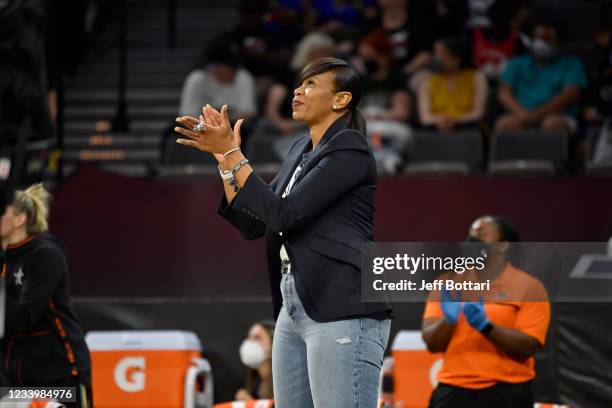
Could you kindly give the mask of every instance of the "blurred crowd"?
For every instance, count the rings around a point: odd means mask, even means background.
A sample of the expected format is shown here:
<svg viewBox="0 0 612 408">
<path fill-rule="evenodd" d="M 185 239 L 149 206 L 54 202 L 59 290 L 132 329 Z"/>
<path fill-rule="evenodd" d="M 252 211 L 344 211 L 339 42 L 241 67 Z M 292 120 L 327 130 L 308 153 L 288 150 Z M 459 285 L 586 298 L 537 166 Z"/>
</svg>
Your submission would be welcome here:
<svg viewBox="0 0 612 408">
<path fill-rule="evenodd" d="M 0 144 L 13 144 L 25 119 L 31 119 L 31 132 L 30 139 L 42 139 L 51 137 L 52 129 L 58 118 L 58 90 L 63 74 L 73 75 L 82 57 L 88 41 L 99 28 L 99 23 L 94 22 L 88 9 L 93 7 L 94 2 L 61 2 L 53 0 L 0 0 Z M 100 12 L 99 21 L 106 17 Z"/>
<path fill-rule="evenodd" d="M 291 100 L 297 75 L 310 62 L 320 57 L 335 56 L 351 62 L 363 76 L 364 95 L 360 108 L 368 120 L 370 142 L 377 154 L 395 155 L 399 166 L 409 146 L 412 132 L 426 129 L 451 134 L 460 130 L 475 129 L 482 133 L 485 143 L 494 132 L 535 129 L 562 132 L 569 136 L 578 167 L 585 158 L 586 136 L 590 128 L 601 125 L 608 114 L 610 74 L 610 25 L 604 22 L 593 31 L 593 43 L 579 56 L 570 51 L 567 28 L 555 16 L 553 10 L 535 10 L 529 0 L 371 0 L 367 1 L 301 0 L 242 0 L 239 7 L 239 20 L 236 26 L 214 38 L 207 44 L 199 61 L 184 82 L 179 111 L 180 115 L 195 115 L 204 103 L 218 104 L 228 103 L 234 118 L 245 117 L 247 147 L 256 140 L 271 139 L 290 141 L 304 134 L 305 129 L 291 119 Z"/>
<path fill-rule="evenodd" d="M 61 150 L 56 138 L 60 124 L 63 120 L 63 79 L 67 76 L 73 76 L 97 32 L 110 20 L 110 6 L 102 7 L 102 2 L 39 0 L 0 0 L 0 197 L 7 188 L 9 176 L 15 180 L 21 179 L 25 183 L 40 181 L 47 167 L 51 171 L 57 171 Z M 26 157 L 18 159 L 22 152 Z"/>
<path fill-rule="evenodd" d="M 567 26 L 568 16 L 542 6 L 545 0 L 239 0 L 237 23 L 206 43 L 183 84 L 178 114 L 194 115 L 205 102 L 217 107 L 228 102 L 233 119 L 246 118 L 243 129 L 246 150 L 256 141 L 274 140 L 274 149 L 280 158 L 295 138 L 302 136 L 306 130 L 291 118 L 291 99 L 297 76 L 308 63 L 320 57 L 335 56 L 351 62 L 363 76 L 364 95 L 360 108 L 368 120 L 370 143 L 391 174 L 402 169 L 416 131 L 450 134 L 467 131 L 481 134 L 485 150 L 494 132 L 521 132 L 533 129 L 565 133 L 570 141 L 572 170 L 579 174 L 589 159 L 612 157 L 612 126 L 606 121 L 612 111 L 611 48 L 612 23 L 604 11 L 593 19 L 601 22 L 590 27 L 589 40 L 573 38 Z M 31 139 L 45 139 L 53 134 L 58 115 L 60 77 L 73 74 L 90 41 L 118 13 L 116 3 L 107 0 L 67 3 L 50 0 L 0 1 L 0 106 L 0 152 L 7 146 L 12 147 L 26 117 L 30 117 Z M 587 152 L 588 140 L 593 133 L 609 136 L 596 138 Z"/>
</svg>

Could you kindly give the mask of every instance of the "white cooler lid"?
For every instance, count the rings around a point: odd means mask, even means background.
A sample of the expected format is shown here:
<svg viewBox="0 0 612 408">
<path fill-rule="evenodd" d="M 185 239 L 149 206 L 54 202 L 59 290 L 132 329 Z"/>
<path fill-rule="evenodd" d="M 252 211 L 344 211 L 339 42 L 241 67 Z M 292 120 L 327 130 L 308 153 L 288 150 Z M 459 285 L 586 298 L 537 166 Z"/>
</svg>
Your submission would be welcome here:
<svg viewBox="0 0 612 408">
<path fill-rule="evenodd" d="M 399 350 L 425 350 L 427 349 L 426 345 L 422 339 L 421 335 L 421 331 L 417 330 L 403 330 L 398 332 L 393 341 L 392 346 L 392 351 Z"/>
<path fill-rule="evenodd" d="M 201 344 L 196 334 L 192 332 L 172 330 L 162 331 L 148 331 L 132 330 L 130 331 L 92 331 L 87 333 L 86 340 L 88 346 L 91 351 L 144 350 L 178 350 L 201 351 Z"/>
</svg>

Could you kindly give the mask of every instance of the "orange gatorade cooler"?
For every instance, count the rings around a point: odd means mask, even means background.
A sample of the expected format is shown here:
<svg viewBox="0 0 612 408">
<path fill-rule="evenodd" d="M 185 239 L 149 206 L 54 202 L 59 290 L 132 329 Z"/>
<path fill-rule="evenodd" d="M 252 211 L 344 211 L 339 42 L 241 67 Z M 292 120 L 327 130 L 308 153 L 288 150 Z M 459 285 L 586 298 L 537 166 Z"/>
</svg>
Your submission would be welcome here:
<svg viewBox="0 0 612 408">
<path fill-rule="evenodd" d="M 436 376 L 442 364 L 442 353 L 429 353 L 421 336 L 421 331 L 399 331 L 392 343 L 393 369 L 393 399 L 395 408 L 427 408 L 431 393 L 437 384 Z"/>
<path fill-rule="evenodd" d="M 96 408 L 131 408 L 135 407 L 160 408 L 174 408 L 213 407 L 213 383 L 210 363 L 202 357 L 200 341 L 194 333 L 181 331 L 99 331 L 87 333 L 86 340 L 91 353 L 92 365 L 92 384 Z"/>
</svg>

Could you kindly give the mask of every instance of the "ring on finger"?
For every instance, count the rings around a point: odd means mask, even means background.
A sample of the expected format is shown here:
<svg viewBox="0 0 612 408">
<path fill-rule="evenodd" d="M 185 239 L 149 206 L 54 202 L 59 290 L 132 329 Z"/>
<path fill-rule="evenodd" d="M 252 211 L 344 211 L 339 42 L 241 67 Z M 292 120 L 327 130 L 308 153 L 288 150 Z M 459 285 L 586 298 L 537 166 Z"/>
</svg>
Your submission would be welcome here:
<svg viewBox="0 0 612 408">
<path fill-rule="evenodd" d="M 206 127 L 204 123 L 202 122 L 198 122 L 193 128 L 194 131 L 197 132 L 204 132 L 206 129 Z"/>
</svg>

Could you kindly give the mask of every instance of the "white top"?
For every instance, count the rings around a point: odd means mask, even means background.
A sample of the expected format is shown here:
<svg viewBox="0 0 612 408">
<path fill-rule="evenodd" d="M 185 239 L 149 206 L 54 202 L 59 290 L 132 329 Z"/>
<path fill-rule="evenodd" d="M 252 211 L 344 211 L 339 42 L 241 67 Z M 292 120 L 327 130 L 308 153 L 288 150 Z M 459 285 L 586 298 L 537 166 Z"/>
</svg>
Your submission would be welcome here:
<svg viewBox="0 0 612 408">
<path fill-rule="evenodd" d="M 198 337 L 192 332 L 171 330 L 161 331 L 150 331 L 132 330 L 130 331 L 92 331 L 86 334 L 86 341 L 91 351 L 108 351 L 131 350 L 176 350 L 201 351 L 201 345 Z"/>
<path fill-rule="evenodd" d="M 197 118 L 201 113 L 202 107 L 207 103 L 218 108 L 227 103 L 231 112 L 238 113 L 251 116 L 256 114 L 255 80 L 249 72 L 243 69 L 238 70 L 232 83 L 223 83 L 218 81 L 208 70 L 199 69 L 190 72 L 185 81 L 182 89 L 179 113 L 182 116 L 193 116 Z"/>
<path fill-rule="evenodd" d="M 302 162 L 296 168 L 293 174 L 282 195 L 281 198 L 285 198 L 290 192 L 293 187 L 298 176 L 302 169 Z M 288 261 L 289 259 L 287 252 L 283 243 L 280 250 L 280 257 L 281 261 Z M 288 272 L 291 270 L 290 264 L 289 263 Z M 282 232 L 279 233 L 282 235 Z"/>
</svg>

